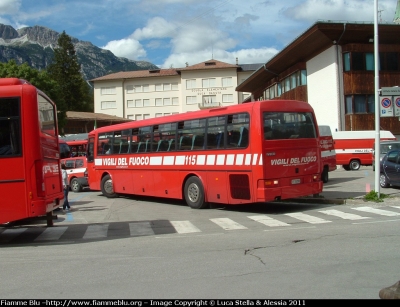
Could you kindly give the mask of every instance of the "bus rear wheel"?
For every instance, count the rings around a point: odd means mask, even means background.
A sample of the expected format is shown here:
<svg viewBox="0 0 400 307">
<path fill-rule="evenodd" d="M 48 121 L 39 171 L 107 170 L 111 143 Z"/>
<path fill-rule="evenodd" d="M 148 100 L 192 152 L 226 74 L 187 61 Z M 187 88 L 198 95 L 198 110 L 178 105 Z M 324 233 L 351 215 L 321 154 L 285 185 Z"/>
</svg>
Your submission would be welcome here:
<svg viewBox="0 0 400 307">
<path fill-rule="evenodd" d="M 114 192 L 113 187 L 113 183 L 111 178 L 110 175 L 107 175 L 103 177 L 101 181 L 101 190 L 103 194 L 104 195 L 108 198 L 113 198 L 117 197 L 117 194 Z"/>
<path fill-rule="evenodd" d="M 193 209 L 203 209 L 208 207 L 208 204 L 209 203 L 205 202 L 205 196 L 203 184 L 199 178 L 195 176 L 191 176 L 193 177 L 188 178 L 185 184 L 184 188 L 184 192 L 185 200 L 189 207 Z"/>
<path fill-rule="evenodd" d="M 326 167 L 324 167 L 324 169 L 321 175 L 321 180 L 324 182 L 322 183 L 327 183 L 329 180 L 328 168 Z"/>
</svg>

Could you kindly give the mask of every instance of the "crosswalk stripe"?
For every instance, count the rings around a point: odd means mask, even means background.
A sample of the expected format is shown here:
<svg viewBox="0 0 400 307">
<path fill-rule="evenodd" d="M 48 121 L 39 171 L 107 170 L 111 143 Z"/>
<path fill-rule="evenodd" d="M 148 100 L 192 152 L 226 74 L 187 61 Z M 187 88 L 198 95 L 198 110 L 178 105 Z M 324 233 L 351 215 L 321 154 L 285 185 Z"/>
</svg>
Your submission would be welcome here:
<svg viewBox="0 0 400 307">
<path fill-rule="evenodd" d="M 280 221 L 267 216 L 268 215 L 258 215 L 254 216 L 249 216 L 247 217 L 255 221 L 263 224 L 270 227 L 287 226 L 291 226 L 291 225 Z"/>
<path fill-rule="evenodd" d="M 109 224 L 96 224 L 94 225 L 89 225 L 83 237 L 83 239 L 90 239 L 103 238 L 107 237 L 107 232 Z"/>
<path fill-rule="evenodd" d="M 332 209 L 333 210 L 329 210 L 319 211 L 320 212 L 329 215 L 338 217 L 344 219 L 350 220 L 354 220 L 369 219 L 369 217 L 365 217 L 358 215 L 350 213 L 346 213 L 341 211 Z"/>
<path fill-rule="evenodd" d="M 177 232 L 180 233 L 188 233 L 201 232 L 200 229 L 199 229 L 189 221 L 171 221 L 171 223 L 174 227 Z"/>
<path fill-rule="evenodd" d="M 129 223 L 130 235 L 133 236 L 140 236 L 153 235 L 155 234 L 151 226 L 150 222 L 136 222 L 134 223 Z"/>
<path fill-rule="evenodd" d="M 55 227 L 47 228 L 33 241 L 41 241 L 58 240 L 64 233 L 68 228 L 67 226 L 62 226 L 60 227 Z"/>
<path fill-rule="evenodd" d="M 232 220 L 228 218 L 216 218 L 214 219 L 209 219 L 213 222 L 221 227 L 225 230 L 246 229 L 248 228 Z"/>
<path fill-rule="evenodd" d="M 28 229 L 26 228 L 19 228 L 17 229 L 8 229 L 2 232 L 0 238 L 0 243 L 6 243 L 12 240 L 16 237 Z"/>
<path fill-rule="evenodd" d="M 331 222 L 331 221 L 319 218 L 302 213 L 287 213 L 289 214 L 284 214 L 291 217 L 297 219 L 307 222 L 311 224 L 316 224 L 327 223 Z"/>
<path fill-rule="evenodd" d="M 352 208 L 352 209 L 365 212 L 372 213 L 385 216 L 399 216 L 400 214 L 400 213 L 396 212 L 394 212 L 386 210 L 369 207 L 354 207 L 356 208 Z"/>
</svg>

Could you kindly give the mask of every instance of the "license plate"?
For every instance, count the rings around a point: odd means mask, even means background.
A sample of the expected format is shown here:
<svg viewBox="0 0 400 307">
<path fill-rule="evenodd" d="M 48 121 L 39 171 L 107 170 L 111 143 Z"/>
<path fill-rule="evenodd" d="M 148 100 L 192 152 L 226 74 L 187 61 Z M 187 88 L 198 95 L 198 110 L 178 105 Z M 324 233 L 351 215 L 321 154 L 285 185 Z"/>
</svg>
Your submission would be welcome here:
<svg viewBox="0 0 400 307">
<path fill-rule="evenodd" d="M 291 183 L 294 185 L 295 184 L 300 184 L 301 182 L 301 180 L 299 179 L 292 179 Z"/>
</svg>

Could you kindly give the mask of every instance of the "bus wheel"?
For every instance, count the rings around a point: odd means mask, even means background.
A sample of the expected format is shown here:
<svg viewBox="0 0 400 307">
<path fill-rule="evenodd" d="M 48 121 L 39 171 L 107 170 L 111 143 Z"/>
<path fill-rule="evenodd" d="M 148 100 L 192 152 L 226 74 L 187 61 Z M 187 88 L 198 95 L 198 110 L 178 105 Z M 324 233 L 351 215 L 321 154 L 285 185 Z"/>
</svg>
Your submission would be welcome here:
<svg viewBox="0 0 400 307">
<path fill-rule="evenodd" d="M 321 180 L 324 182 L 322 183 L 327 183 L 329 179 L 328 170 L 329 169 L 325 167 L 321 175 Z"/>
<path fill-rule="evenodd" d="M 352 160 L 349 165 L 350 169 L 353 170 L 359 170 L 361 165 L 360 166 L 360 161 L 358 160 Z"/>
<path fill-rule="evenodd" d="M 77 178 L 73 178 L 71 181 L 70 186 L 71 184 L 71 190 L 76 193 L 82 191 L 82 187 Z"/>
<path fill-rule="evenodd" d="M 203 186 L 201 181 L 198 177 L 194 176 L 192 176 L 186 181 L 184 189 L 184 194 L 186 202 L 191 209 L 203 209 L 208 207 L 208 203 L 205 202 L 205 195 Z"/>
<path fill-rule="evenodd" d="M 101 190 L 103 194 L 104 195 L 108 198 L 114 198 L 118 196 L 116 195 L 118 194 L 114 193 L 112 180 L 110 176 L 108 175 L 107 175 L 103 177 L 101 183 Z"/>
</svg>

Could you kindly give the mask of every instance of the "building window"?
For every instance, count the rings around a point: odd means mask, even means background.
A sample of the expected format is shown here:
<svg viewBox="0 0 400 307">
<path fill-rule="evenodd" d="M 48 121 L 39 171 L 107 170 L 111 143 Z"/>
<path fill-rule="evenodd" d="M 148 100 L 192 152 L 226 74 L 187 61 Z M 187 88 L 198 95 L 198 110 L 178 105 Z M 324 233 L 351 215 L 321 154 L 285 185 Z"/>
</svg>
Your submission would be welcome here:
<svg viewBox="0 0 400 307">
<path fill-rule="evenodd" d="M 145 107 L 149 107 L 150 105 L 150 99 L 143 99 L 143 106 Z"/>
<path fill-rule="evenodd" d="M 101 95 L 115 95 L 116 93 L 116 88 L 114 87 L 102 87 L 101 90 Z"/>
<path fill-rule="evenodd" d="M 366 59 L 365 57 L 366 63 L 366 70 L 369 71 L 374 71 L 374 54 L 372 53 L 366 53 L 365 55 Z"/>
<path fill-rule="evenodd" d="M 138 121 L 138 120 L 142 120 L 143 118 L 142 114 L 136 114 L 135 116 L 135 120 Z"/>
<path fill-rule="evenodd" d="M 155 105 L 158 106 L 163 106 L 163 103 L 161 98 L 156 98 L 155 101 Z"/>
<path fill-rule="evenodd" d="M 186 89 L 191 89 L 196 88 L 196 79 L 189 79 L 191 80 L 186 80 Z"/>
<path fill-rule="evenodd" d="M 353 114 L 352 98 L 351 94 L 350 96 L 346 96 L 345 99 L 345 113 L 348 114 Z"/>
<path fill-rule="evenodd" d="M 359 113 L 365 113 L 367 112 L 366 97 L 365 95 L 354 95 L 354 113 L 358 114 Z"/>
<path fill-rule="evenodd" d="M 155 113 L 155 117 L 158 118 L 156 117 L 161 117 L 164 115 L 161 113 Z"/>
<path fill-rule="evenodd" d="M 187 96 L 186 99 L 186 104 L 189 105 L 196 104 L 197 102 L 197 96 Z"/>
<path fill-rule="evenodd" d="M 150 91 L 149 88 L 149 84 L 144 84 L 143 87 L 143 92 L 149 92 Z"/>
<path fill-rule="evenodd" d="M 132 85 L 127 85 L 126 88 L 127 93 L 130 94 L 134 93 L 134 86 Z"/>
<path fill-rule="evenodd" d="M 143 117 L 145 119 L 149 119 L 150 118 L 150 114 L 144 114 Z"/>
<path fill-rule="evenodd" d="M 127 107 L 129 108 L 133 108 L 134 107 L 134 103 L 133 100 L 127 100 Z"/>
<path fill-rule="evenodd" d="M 127 114 L 127 119 L 134 120 L 134 115 L 132 114 L 128 115 Z"/>
<path fill-rule="evenodd" d="M 173 91 L 177 91 L 178 89 L 178 83 L 173 83 L 171 84 L 171 88 Z"/>
<path fill-rule="evenodd" d="M 164 98 L 163 101 L 163 105 L 166 106 L 171 106 L 172 105 L 171 100 L 170 98 Z"/>
<path fill-rule="evenodd" d="M 214 78 L 211 78 L 207 79 L 202 79 L 202 88 L 204 88 L 215 87 L 216 85 L 216 79 Z"/>
<path fill-rule="evenodd" d="M 370 113 L 375 113 L 375 95 L 367 95 L 367 103 L 368 107 L 367 112 Z"/>
<path fill-rule="evenodd" d="M 158 91 L 162 91 L 162 84 L 155 84 L 155 90 Z"/>
<path fill-rule="evenodd" d="M 139 93 L 142 92 L 142 85 L 136 85 L 135 88 L 135 93 Z"/>
<path fill-rule="evenodd" d="M 137 107 L 143 107 L 143 104 L 141 99 L 136 99 L 135 102 L 135 107 L 139 108 Z"/>
<path fill-rule="evenodd" d="M 172 100 L 172 105 L 177 106 L 179 105 L 179 98 L 177 97 L 173 97 Z"/>
<path fill-rule="evenodd" d="M 170 91 L 171 89 L 171 84 L 169 83 L 164 83 L 163 86 L 163 90 L 166 91 Z"/>
<path fill-rule="evenodd" d="M 344 71 L 350 71 L 350 53 L 348 52 L 343 54 L 343 59 Z"/>
<path fill-rule="evenodd" d="M 101 104 L 101 108 L 102 110 L 109 109 L 116 109 L 116 101 L 102 101 Z"/>
<path fill-rule="evenodd" d="M 307 71 L 305 70 L 301 70 L 301 85 L 306 85 L 307 83 Z"/>
<path fill-rule="evenodd" d="M 233 103 L 233 94 L 223 94 L 222 97 L 222 102 L 225 103 Z"/>
<path fill-rule="evenodd" d="M 222 78 L 222 86 L 225 87 L 231 87 L 232 85 L 232 77 L 227 77 L 229 78 Z"/>
<path fill-rule="evenodd" d="M 380 61 L 380 69 L 386 71 L 398 71 L 399 69 L 399 53 L 392 52 L 388 52 L 386 53 L 379 53 Z"/>
</svg>

